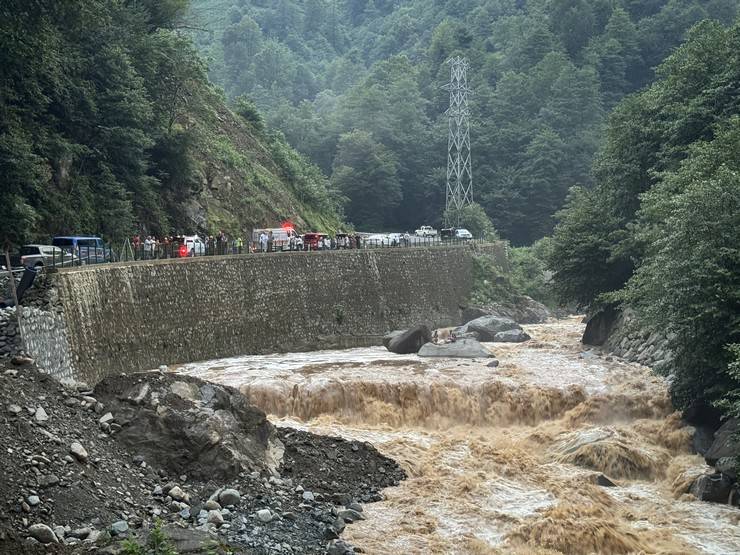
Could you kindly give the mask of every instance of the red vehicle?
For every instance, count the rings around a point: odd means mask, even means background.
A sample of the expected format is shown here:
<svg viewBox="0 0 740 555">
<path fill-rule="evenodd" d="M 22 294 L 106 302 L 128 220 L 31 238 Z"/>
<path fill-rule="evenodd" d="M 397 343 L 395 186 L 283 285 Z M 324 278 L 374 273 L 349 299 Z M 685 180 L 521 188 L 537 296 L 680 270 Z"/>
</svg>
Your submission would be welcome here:
<svg viewBox="0 0 740 555">
<path fill-rule="evenodd" d="M 313 251 L 318 250 L 323 247 L 323 239 L 328 236 L 323 233 L 310 232 L 303 235 L 303 240 L 304 250 L 308 250 Z"/>
</svg>

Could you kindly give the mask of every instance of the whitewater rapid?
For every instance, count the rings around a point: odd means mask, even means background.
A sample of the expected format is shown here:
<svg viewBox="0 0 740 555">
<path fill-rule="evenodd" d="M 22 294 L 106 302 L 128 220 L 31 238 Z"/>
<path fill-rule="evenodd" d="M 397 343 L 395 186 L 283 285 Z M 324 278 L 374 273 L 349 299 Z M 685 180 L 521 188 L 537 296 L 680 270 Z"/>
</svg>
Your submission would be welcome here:
<svg viewBox="0 0 740 555">
<path fill-rule="evenodd" d="M 579 341 L 583 328 L 578 318 L 526 327 L 533 340 L 523 344 L 490 345 L 501 364 L 491 368 L 488 360 L 422 359 L 414 355 L 395 355 L 382 348 L 371 348 L 231 358 L 182 366 L 175 371 L 238 387 L 277 424 L 369 442 L 404 466 L 410 478 L 384 492 L 385 500 L 365 507 L 367 520 L 349 526 L 344 537 L 368 553 L 470 554 L 507 553 L 560 554 L 595 553 L 740 553 L 740 510 L 697 501 L 685 492 L 694 477 L 709 470 L 699 456 L 690 453 L 691 430 L 672 411 L 665 381 L 644 367 L 585 351 Z M 602 474 L 618 487 L 602 487 L 596 481 Z"/>
</svg>

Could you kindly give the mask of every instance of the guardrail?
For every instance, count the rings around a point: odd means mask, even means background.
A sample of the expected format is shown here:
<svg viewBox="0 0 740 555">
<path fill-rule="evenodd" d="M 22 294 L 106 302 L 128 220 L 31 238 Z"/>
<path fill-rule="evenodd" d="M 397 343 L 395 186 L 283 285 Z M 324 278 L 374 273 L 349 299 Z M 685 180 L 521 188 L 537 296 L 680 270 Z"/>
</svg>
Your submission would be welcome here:
<svg viewBox="0 0 740 555">
<path fill-rule="evenodd" d="M 268 252 L 290 254 L 290 252 L 387 249 L 440 247 L 455 245 L 470 245 L 486 243 L 481 239 L 469 239 L 411 236 L 407 238 L 394 239 L 376 238 L 362 238 L 359 248 L 355 242 L 345 244 L 331 243 L 327 246 L 320 244 L 307 244 L 302 246 L 278 245 L 269 244 L 264 250 L 258 245 L 239 245 L 235 242 L 206 241 L 200 244 L 172 242 L 147 245 L 127 246 L 117 254 L 107 244 L 104 249 L 79 248 L 72 252 L 65 250 L 62 257 L 55 251 L 35 266 L 56 269 L 111 263 L 199 257 L 204 256 L 233 256 L 256 255 Z"/>
</svg>

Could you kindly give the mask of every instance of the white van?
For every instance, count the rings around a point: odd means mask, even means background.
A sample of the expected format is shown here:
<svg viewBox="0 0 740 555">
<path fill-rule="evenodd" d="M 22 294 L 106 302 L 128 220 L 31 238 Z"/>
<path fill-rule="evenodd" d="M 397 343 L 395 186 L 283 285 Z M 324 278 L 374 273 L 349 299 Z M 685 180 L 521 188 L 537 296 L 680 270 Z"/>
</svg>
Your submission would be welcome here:
<svg viewBox="0 0 740 555">
<path fill-rule="evenodd" d="M 183 236 L 179 249 L 179 256 L 181 257 L 204 256 L 206 252 L 206 246 L 202 239 L 199 236 L 196 235 L 192 236 Z"/>
<path fill-rule="evenodd" d="M 261 228 L 253 229 L 252 234 L 252 242 L 259 250 L 259 237 L 263 232 L 269 237 L 270 232 L 272 232 L 272 247 L 273 251 L 303 250 L 303 241 L 293 228 L 289 227 L 281 228 Z"/>
</svg>

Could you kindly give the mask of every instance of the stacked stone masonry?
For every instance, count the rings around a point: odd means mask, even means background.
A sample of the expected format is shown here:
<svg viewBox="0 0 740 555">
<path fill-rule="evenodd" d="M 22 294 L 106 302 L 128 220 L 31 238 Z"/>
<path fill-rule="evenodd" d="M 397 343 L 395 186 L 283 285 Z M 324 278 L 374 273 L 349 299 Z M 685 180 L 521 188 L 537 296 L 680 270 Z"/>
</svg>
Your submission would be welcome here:
<svg viewBox="0 0 740 555">
<path fill-rule="evenodd" d="M 436 326 L 456 325 L 472 285 L 472 248 L 450 247 L 256 255 L 157 261 L 66 269 L 50 276 L 55 309 L 47 318 L 35 313 L 24 326 L 29 353 L 43 361 L 47 371 L 61 378 L 71 377 L 93 383 L 107 375 L 155 368 L 163 365 L 257 353 L 284 352 L 379 344 L 385 332 L 421 323 Z"/>
</svg>

